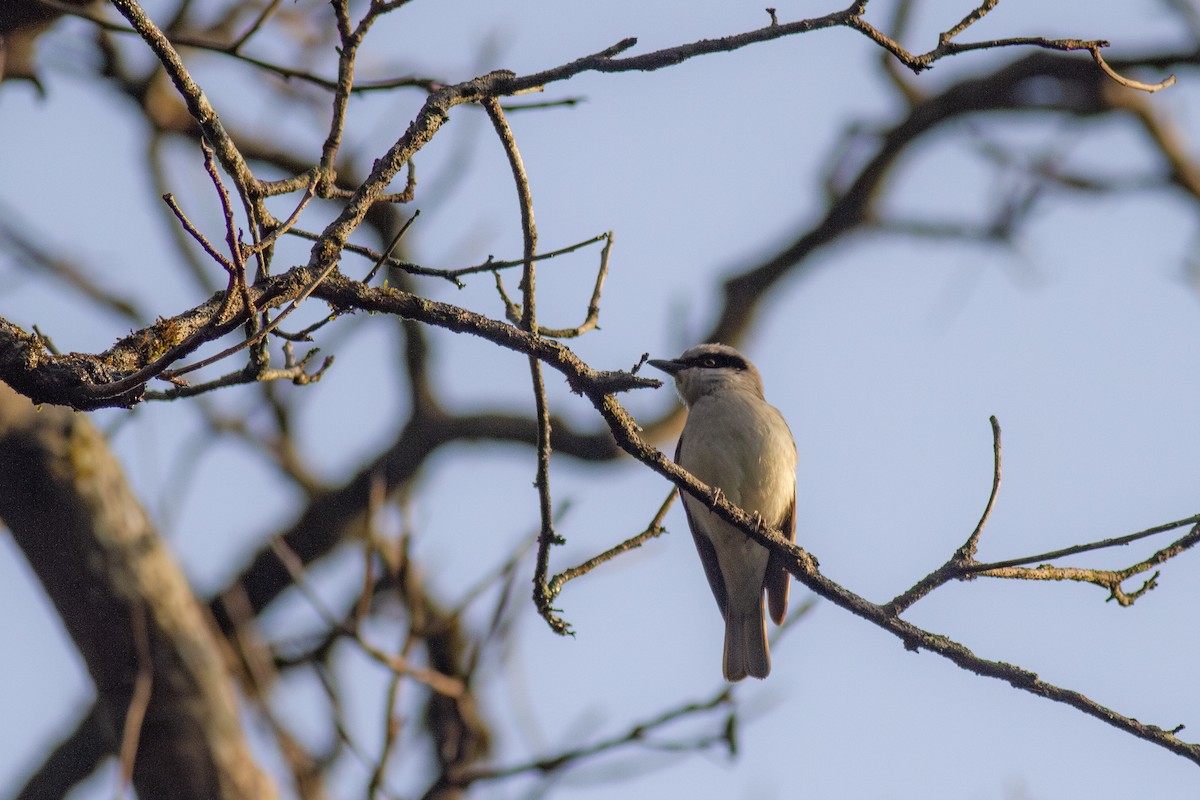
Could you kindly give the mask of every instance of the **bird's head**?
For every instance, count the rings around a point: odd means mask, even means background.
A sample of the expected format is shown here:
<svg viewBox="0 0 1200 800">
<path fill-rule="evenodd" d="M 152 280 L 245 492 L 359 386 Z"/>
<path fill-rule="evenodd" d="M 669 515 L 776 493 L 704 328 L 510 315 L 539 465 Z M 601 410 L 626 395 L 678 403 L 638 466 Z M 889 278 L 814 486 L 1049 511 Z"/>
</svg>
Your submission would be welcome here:
<svg viewBox="0 0 1200 800">
<path fill-rule="evenodd" d="M 706 395 L 729 391 L 739 391 L 748 392 L 761 399 L 763 395 L 762 381 L 757 369 L 735 349 L 726 345 L 713 343 L 695 346 L 673 360 L 651 359 L 646 363 L 669 374 L 674 378 L 678 392 L 686 404 L 690 406 L 700 398 Z"/>
</svg>

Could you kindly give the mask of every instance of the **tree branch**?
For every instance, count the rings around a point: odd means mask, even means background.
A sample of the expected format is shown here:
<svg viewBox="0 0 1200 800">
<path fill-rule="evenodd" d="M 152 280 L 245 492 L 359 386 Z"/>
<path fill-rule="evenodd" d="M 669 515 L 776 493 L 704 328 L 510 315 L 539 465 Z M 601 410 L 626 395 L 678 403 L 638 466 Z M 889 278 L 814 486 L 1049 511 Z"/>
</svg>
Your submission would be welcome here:
<svg viewBox="0 0 1200 800">
<path fill-rule="evenodd" d="M 1121 714 L 1092 700 L 1078 692 L 1043 681 L 1035 673 L 1015 665 L 981 658 L 960 643 L 912 624 L 891 613 L 888 608 L 871 602 L 820 574 L 817 561 L 810 553 L 786 540 L 776 530 L 766 530 L 759 519 L 730 504 L 723 494 L 708 487 L 666 458 L 660 451 L 642 441 L 635 423 L 612 395 L 588 395 L 609 426 L 622 449 L 676 485 L 679 489 L 706 503 L 713 512 L 780 556 L 780 563 L 798 580 L 814 593 L 899 638 L 908 650 L 924 649 L 938 654 L 965 670 L 1004 681 L 1019 689 L 1073 707 L 1114 727 L 1162 747 L 1200 765 L 1200 745 L 1182 741 L 1176 735 L 1181 725 L 1168 730 Z"/>
</svg>

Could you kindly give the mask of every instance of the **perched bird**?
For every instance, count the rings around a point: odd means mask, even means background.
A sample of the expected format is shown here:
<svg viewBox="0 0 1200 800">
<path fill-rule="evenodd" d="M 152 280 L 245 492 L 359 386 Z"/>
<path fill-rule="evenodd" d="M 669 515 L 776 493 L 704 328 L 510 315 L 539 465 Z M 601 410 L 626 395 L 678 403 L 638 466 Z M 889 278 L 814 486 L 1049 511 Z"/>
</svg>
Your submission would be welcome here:
<svg viewBox="0 0 1200 800">
<path fill-rule="evenodd" d="M 758 369 L 733 348 L 722 344 L 701 344 L 670 360 L 649 360 L 649 364 L 673 376 L 678 393 L 688 408 L 688 417 L 676 450 L 675 461 L 702 482 L 721 491 L 728 500 L 795 541 L 795 481 L 797 453 L 792 434 L 780 411 L 766 402 Z M 713 513 L 705 503 L 681 491 L 688 522 L 713 593 L 725 621 L 723 670 L 725 679 L 737 682 L 748 675 L 763 679 L 771 670 L 762 601 L 765 590 L 772 619 L 780 625 L 786 614 L 790 576 L 768 549 Z"/>
</svg>

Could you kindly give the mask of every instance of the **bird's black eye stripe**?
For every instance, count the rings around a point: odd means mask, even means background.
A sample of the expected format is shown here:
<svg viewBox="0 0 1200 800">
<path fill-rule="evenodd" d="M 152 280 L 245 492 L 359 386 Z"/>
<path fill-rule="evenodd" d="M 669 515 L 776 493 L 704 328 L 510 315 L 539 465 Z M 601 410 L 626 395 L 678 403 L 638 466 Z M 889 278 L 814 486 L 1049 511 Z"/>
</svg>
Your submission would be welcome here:
<svg viewBox="0 0 1200 800">
<path fill-rule="evenodd" d="M 738 355 L 722 353 L 710 353 L 696 356 L 689 359 L 684 363 L 691 367 L 699 367 L 709 369 L 727 368 L 742 371 L 747 369 L 747 362 Z"/>
</svg>

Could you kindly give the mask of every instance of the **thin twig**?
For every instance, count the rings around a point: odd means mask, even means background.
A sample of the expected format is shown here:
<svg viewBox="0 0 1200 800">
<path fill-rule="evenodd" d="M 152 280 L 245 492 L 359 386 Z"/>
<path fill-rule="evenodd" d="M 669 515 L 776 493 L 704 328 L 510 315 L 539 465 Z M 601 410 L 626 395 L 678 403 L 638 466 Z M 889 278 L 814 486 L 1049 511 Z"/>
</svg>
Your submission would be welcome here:
<svg viewBox="0 0 1200 800">
<path fill-rule="evenodd" d="M 289 232 L 298 220 L 301 214 L 314 197 L 319 183 L 319 175 L 314 171 L 309 177 L 308 183 L 300 202 L 289 217 L 280 225 L 275 227 L 257 243 L 245 249 L 247 254 L 258 254 L 273 244 L 281 236 Z"/>
<path fill-rule="evenodd" d="M 242 350 L 253 346 L 264 340 L 288 316 L 297 309 L 302 302 L 309 297 L 319 284 L 329 276 L 337 266 L 337 260 L 332 260 L 314 280 L 305 287 L 295 299 L 256 334 L 210 357 L 174 370 L 162 371 L 162 377 L 169 380 L 174 380 L 184 375 L 226 358 Z"/>
<path fill-rule="evenodd" d="M 250 295 L 247 279 L 245 255 L 240 245 L 234 212 L 230 198 L 218 171 L 212 147 L 203 138 L 200 143 L 203 156 L 205 169 L 218 195 L 224 218 L 226 243 L 232 259 L 228 268 L 230 285 L 226 292 L 237 291 L 247 311 L 247 321 L 251 322 L 257 313 Z"/>
<path fill-rule="evenodd" d="M 178 384 L 167 390 L 147 390 L 144 395 L 146 400 L 173 400 L 196 396 L 232 386 L 253 383 L 268 383 L 285 380 L 297 385 L 306 385 L 319 381 L 335 361 L 335 356 L 327 356 L 314 371 L 309 371 L 310 362 L 320 351 L 315 347 L 298 360 L 294 358 L 291 342 L 285 342 L 283 348 L 285 363 L 283 368 L 262 368 L 246 367 L 215 379 L 197 384 L 189 384 L 172 373 L 169 377 L 165 372 L 163 377 Z"/>
<path fill-rule="evenodd" d="M 227 273 L 232 274 L 235 268 L 232 262 L 217 250 L 207 238 L 188 218 L 182 210 L 172 193 L 164 193 L 161 198 L 180 223 L 183 228 L 202 248 L 209 256 L 225 269 Z"/>
<path fill-rule="evenodd" d="M 521 325 L 522 308 L 514 302 L 508 294 L 504 285 L 500 271 L 494 271 L 493 275 L 496 290 L 501 299 L 505 309 L 505 318 L 513 325 Z"/>
<path fill-rule="evenodd" d="M 555 532 L 549 479 L 550 443 L 550 418 L 540 360 L 531 356 L 529 362 L 538 425 L 537 444 L 537 462 L 535 483 L 538 492 L 541 523 L 533 582 L 533 597 L 539 612 L 555 632 L 564 635 L 570 633 L 570 628 L 555 612 L 547 583 L 550 547 L 565 541 Z M 505 150 L 517 191 L 521 220 L 524 265 L 521 286 L 523 297 L 520 327 L 534 337 L 539 337 L 536 309 L 536 253 L 537 237 L 530 187 L 521 157 L 499 101 L 493 97 L 485 97 L 481 101 Z"/>
<path fill-rule="evenodd" d="M 978 523 L 968 539 L 960 549 L 964 558 L 973 560 L 977 549 L 979 539 L 989 519 L 995 505 L 1001 482 L 1002 470 L 1002 460 L 1001 431 L 997 417 L 993 415 L 988 418 L 992 429 L 993 441 L 993 477 L 991 490 L 984 510 Z"/>
<path fill-rule="evenodd" d="M 975 563 L 966 568 L 967 572 L 973 573 L 1053 560 L 1081 553 L 1102 549 L 1123 546 L 1154 535 L 1189 525 L 1200 524 L 1200 515 L 1193 516 L 1155 526 L 1133 533 L 1038 554 L 988 563 Z"/>
<path fill-rule="evenodd" d="M 948 43 L 973 24 L 981 19 L 998 4 L 999 0 L 985 0 L 981 4 L 966 15 L 958 24 L 939 35 L 939 43 Z"/>
<path fill-rule="evenodd" d="M 497 260 L 489 257 L 486 261 L 470 266 L 446 270 L 426 267 L 388 257 L 386 263 L 389 268 L 394 268 L 413 275 L 442 278 L 451 282 L 458 288 L 463 288 L 467 285 L 460 278 L 464 276 L 523 266 L 523 259 Z M 565 247 L 539 254 L 538 261 L 543 262 L 562 255 L 567 254 L 607 239 L 610 234 L 604 233 Z M 346 251 L 376 261 L 380 259 L 381 254 L 374 249 L 352 243 L 348 243 L 342 248 Z M 308 231 L 294 228 L 287 233 L 311 241 L 320 241 L 322 235 Z"/>
<path fill-rule="evenodd" d="M 578 326 L 574 328 L 557 329 L 539 328 L 539 334 L 554 338 L 576 338 L 598 327 L 601 292 L 608 272 L 610 255 L 613 242 L 613 234 L 610 230 L 606 236 L 606 241 L 601 253 L 600 263 L 584 321 Z M 500 274 L 496 272 L 498 281 Z"/>
<path fill-rule="evenodd" d="M 492 97 L 485 97 L 481 101 L 505 150 L 516 187 L 520 211 L 523 242 L 523 274 L 520 288 L 524 297 L 520 327 L 536 336 L 539 331 L 536 319 L 536 257 L 537 235 L 533 212 L 531 192 L 524 166 L 511 129 L 508 125 L 499 101 Z"/>
<path fill-rule="evenodd" d="M 645 529 L 636 535 L 589 559 L 574 567 L 557 574 L 548 582 L 548 591 L 551 600 L 557 597 L 566 583 L 591 571 L 597 567 L 628 551 L 638 548 L 647 541 L 660 535 L 665 532 L 662 522 L 678 494 L 673 489 L 661 505 Z"/>
<path fill-rule="evenodd" d="M 1001 479 L 1001 432 L 997 418 L 992 416 L 988 419 L 991 425 L 993 442 L 993 478 L 988 500 L 978 523 L 963 545 L 958 548 L 945 563 L 883 606 L 886 613 L 898 615 L 936 588 L 948 582 L 962 577 L 973 563 L 979 538 L 990 516 L 997 497 Z"/>
<path fill-rule="evenodd" d="M 422 273 L 413 274 L 435 274 L 441 277 L 457 278 L 468 275 L 499 270 L 523 265 L 524 259 L 502 260 L 496 260 L 490 257 L 485 262 L 471 266 L 448 270 L 428 270 Z M 613 235 L 610 231 L 555 250 L 539 253 L 537 259 L 539 263 L 549 260 L 558 256 L 570 253 L 599 242 L 607 240 Z"/>
<path fill-rule="evenodd" d="M 243 34 L 228 45 L 228 51 L 232 54 L 237 54 L 241 47 L 253 36 L 259 31 L 269 18 L 279 7 L 281 0 L 270 0 Z"/>
<path fill-rule="evenodd" d="M 277 64 L 239 52 L 246 38 L 257 31 L 253 25 L 247 32 L 230 43 L 213 41 L 211 37 L 190 35 L 185 32 L 173 30 L 171 40 L 176 45 L 231 56 L 244 63 L 286 79 L 306 82 L 331 91 L 336 89 L 336 81 L 301 70 Z M 89 10 L 89 6 L 53 0 L 34 0 L 37 4 L 60 13 L 80 18 L 106 32 L 140 35 L 139 28 L 126 26 L 109 20 Z M 411 76 L 367 82 L 353 90 L 360 93 L 406 87 L 415 87 L 431 91 L 441 84 L 435 79 Z M 168 25 L 172 30 L 175 25 Z"/>
<path fill-rule="evenodd" d="M 1127 593 L 1120 585 L 1130 577 L 1146 572 L 1189 549 L 1200 541 L 1200 524 L 1196 524 L 1189 533 L 1140 562 L 1120 570 L 1110 570 L 1057 566 L 1045 563 L 1033 568 L 1016 566 L 998 567 L 973 571 L 977 575 L 999 578 L 1031 580 L 1068 580 L 1093 584 L 1109 590 L 1109 600 L 1116 600 L 1122 607 L 1128 607 L 1144 594 L 1155 587 L 1160 573 L 1156 572 L 1138 589 Z"/>
<path fill-rule="evenodd" d="M 419 208 L 406 220 L 400 229 L 392 239 L 387 247 L 377 260 L 372 268 L 363 280 L 364 283 L 370 283 L 379 270 L 390 258 L 392 253 L 398 245 L 400 241 L 407 231 L 416 220 L 420 213 Z"/>
</svg>

